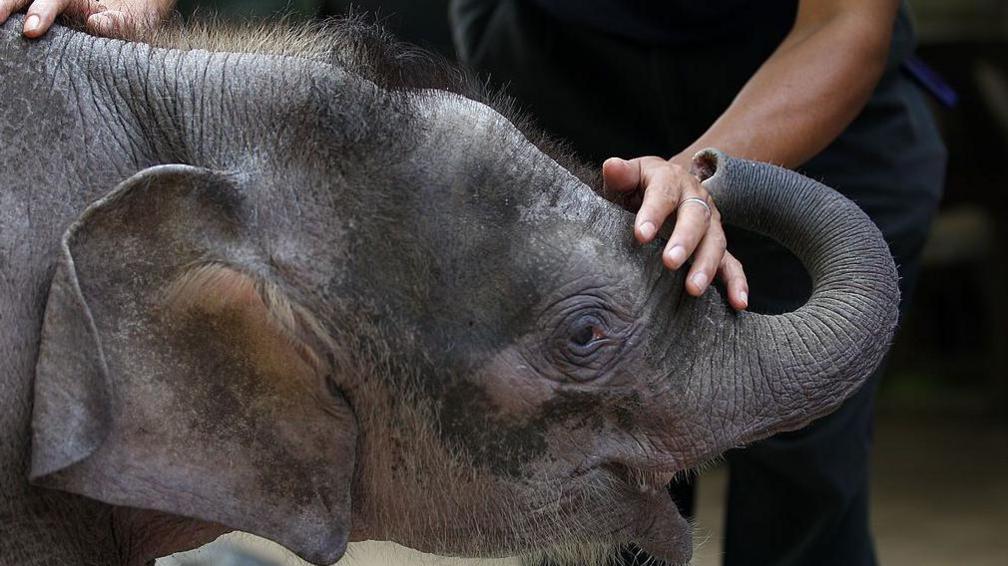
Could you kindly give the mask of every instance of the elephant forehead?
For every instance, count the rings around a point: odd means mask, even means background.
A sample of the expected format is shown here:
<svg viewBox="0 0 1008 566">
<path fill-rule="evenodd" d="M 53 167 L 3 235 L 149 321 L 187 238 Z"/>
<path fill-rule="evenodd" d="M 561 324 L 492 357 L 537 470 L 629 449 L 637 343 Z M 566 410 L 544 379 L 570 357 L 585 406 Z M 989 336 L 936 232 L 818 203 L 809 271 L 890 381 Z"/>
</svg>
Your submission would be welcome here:
<svg viewBox="0 0 1008 566">
<path fill-rule="evenodd" d="M 438 90 L 428 90 L 422 92 L 415 109 L 421 116 L 434 123 L 442 124 L 448 130 L 460 136 L 482 137 L 489 133 L 501 134 L 501 127 L 513 135 L 521 136 L 517 129 L 502 115 L 486 104 L 449 92 Z"/>
<path fill-rule="evenodd" d="M 462 149 L 455 154 L 463 160 L 454 167 L 483 167 L 488 165 L 492 171 L 488 178 L 505 185 L 499 187 L 501 199 L 518 212 L 522 221 L 542 224 L 555 222 L 558 211 L 570 221 L 580 223 L 594 218 L 600 207 L 608 207 L 582 180 L 559 164 L 550 154 L 545 153 L 505 116 L 486 104 L 453 93 L 441 91 L 425 91 L 415 106 L 416 112 L 433 146 L 443 149 L 450 147 Z"/>
</svg>

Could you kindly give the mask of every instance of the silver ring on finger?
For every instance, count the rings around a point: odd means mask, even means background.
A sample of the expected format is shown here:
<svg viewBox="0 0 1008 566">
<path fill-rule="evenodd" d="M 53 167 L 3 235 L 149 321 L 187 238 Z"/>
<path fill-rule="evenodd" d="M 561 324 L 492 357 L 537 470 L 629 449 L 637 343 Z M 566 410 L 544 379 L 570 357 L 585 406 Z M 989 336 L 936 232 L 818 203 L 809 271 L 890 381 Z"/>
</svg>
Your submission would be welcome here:
<svg viewBox="0 0 1008 566">
<path fill-rule="evenodd" d="M 683 200 L 679 203 L 678 208 L 682 209 L 681 208 L 688 203 L 696 203 L 704 207 L 706 213 L 706 217 L 709 221 L 712 215 L 711 207 L 704 199 L 697 197 L 691 197 Z"/>
</svg>

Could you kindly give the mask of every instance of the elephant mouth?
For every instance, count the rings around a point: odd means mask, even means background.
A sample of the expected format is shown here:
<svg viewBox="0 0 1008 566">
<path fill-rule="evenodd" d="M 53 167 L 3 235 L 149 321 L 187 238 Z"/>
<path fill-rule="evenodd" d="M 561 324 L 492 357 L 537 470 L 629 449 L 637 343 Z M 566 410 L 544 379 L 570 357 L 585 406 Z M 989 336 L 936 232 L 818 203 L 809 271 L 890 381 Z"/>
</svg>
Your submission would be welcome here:
<svg viewBox="0 0 1008 566">
<path fill-rule="evenodd" d="M 603 465 L 607 471 L 627 485 L 635 489 L 642 494 L 651 494 L 666 493 L 667 487 L 673 480 L 678 472 L 659 468 L 647 467 L 618 462 Z"/>
<path fill-rule="evenodd" d="M 692 534 L 690 525 L 682 515 L 666 488 L 675 477 L 678 471 L 619 463 L 603 464 L 604 470 L 624 488 L 624 499 L 631 508 L 631 520 L 628 531 L 629 539 L 657 559 L 672 564 L 688 564 L 692 556 Z"/>
</svg>

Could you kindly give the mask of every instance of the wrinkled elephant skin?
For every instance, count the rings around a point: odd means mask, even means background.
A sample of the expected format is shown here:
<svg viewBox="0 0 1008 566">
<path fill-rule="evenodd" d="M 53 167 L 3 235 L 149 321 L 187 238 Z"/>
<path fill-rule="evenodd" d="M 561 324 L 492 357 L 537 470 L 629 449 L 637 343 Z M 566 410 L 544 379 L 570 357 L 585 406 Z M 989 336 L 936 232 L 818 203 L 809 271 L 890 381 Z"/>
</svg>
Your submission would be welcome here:
<svg viewBox="0 0 1008 566">
<path fill-rule="evenodd" d="M 230 49 L 184 50 L 98 39 L 59 27 L 38 43 L 21 38 L 16 17 L 0 30 L 0 281 L 0 480 L 7 505 L 0 508 L 0 560 L 32 554 L 46 563 L 123 563 L 113 510 L 146 508 L 184 521 L 260 533 L 315 563 L 335 562 L 351 540 L 391 540 L 430 553 L 470 556 L 556 555 L 577 562 L 596 560 L 613 545 L 631 541 L 674 563 L 690 560 L 690 529 L 662 489 L 675 473 L 702 463 L 731 447 L 799 426 L 838 407 L 879 363 L 893 332 L 898 297 L 895 270 L 882 237 L 865 215 L 839 194 L 793 172 L 705 151 L 693 163 L 729 223 L 776 238 L 806 264 L 815 285 L 810 301 L 795 312 L 773 316 L 733 312 L 714 289 L 699 299 L 683 294 L 681 275 L 662 269 L 658 244 L 640 246 L 632 240 L 632 215 L 608 201 L 491 107 L 446 89 L 428 64 L 357 24 L 318 33 L 288 54 L 260 53 L 236 36 Z"/>
</svg>

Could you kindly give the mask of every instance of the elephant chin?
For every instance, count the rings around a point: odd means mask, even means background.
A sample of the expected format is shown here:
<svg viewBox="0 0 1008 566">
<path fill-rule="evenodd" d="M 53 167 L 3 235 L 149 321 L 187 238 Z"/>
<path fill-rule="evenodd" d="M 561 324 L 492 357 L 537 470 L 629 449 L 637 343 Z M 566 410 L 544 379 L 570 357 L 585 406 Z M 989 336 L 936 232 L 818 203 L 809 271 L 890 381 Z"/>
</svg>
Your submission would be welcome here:
<svg viewBox="0 0 1008 566">
<path fill-rule="evenodd" d="M 663 489 L 638 495 L 643 500 L 638 507 L 638 532 L 634 538 L 634 543 L 652 556 L 671 565 L 688 565 L 692 557 L 692 537 L 691 526 L 680 513 L 676 505 L 667 492 Z"/>
<path fill-rule="evenodd" d="M 657 468 L 623 461 L 610 461 L 596 468 L 603 473 L 612 489 L 609 494 L 617 512 L 610 514 L 619 524 L 613 532 L 617 540 L 632 543 L 663 563 L 675 566 L 689 564 L 692 557 L 692 529 L 669 494 L 668 487 L 675 479 L 678 466 L 662 466 Z"/>
</svg>

